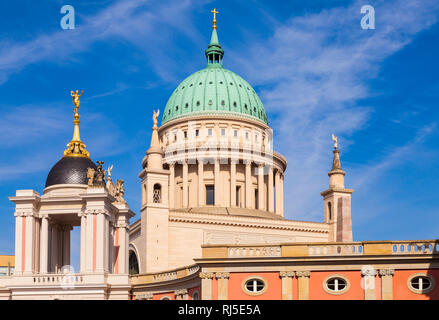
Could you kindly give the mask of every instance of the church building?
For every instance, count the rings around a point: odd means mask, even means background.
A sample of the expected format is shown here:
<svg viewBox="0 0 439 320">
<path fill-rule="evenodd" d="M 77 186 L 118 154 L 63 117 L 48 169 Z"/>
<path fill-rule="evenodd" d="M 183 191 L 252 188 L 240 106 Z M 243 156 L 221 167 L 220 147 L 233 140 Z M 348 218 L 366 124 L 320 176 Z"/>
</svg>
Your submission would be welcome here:
<svg viewBox="0 0 439 320">
<path fill-rule="evenodd" d="M 16 224 L 14 274 L 0 277 L 0 299 L 49 299 L 234 300 L 273 299 L 284 300 L 351 299 L 356 300 L 439 299 L 438 243 L 434 240 L 386 241 L 353 241 L 351 217 L 351 198 L 354 190 L 346 188 L 337 138 L 332 135 L 332 164 L 328 161 L 328 185 L 321 188 L 323 222 L 287 220 L 288 208 L 284 208 L 284 178 L 287 174 L 287 159 L 273 148 L 273 131 L 262 102 L 251 85 L 237 74 L 223 67 L 224 53 L 218 38 L 215 8 L 210 42 L 205 52 L 206 66 L 182 81 L 172 93 L 163 110 L 154 111 L 151 141 L 141 164 L 139 179 L 141 197 L 140 220 L 129 222 L 134 215 L 125 199 L 122 179 L 112 182 L 111 167 L 104 171 L 102 161 L 93 162 L 79 134 L 79 91 L 71 92 L 74 106 L 74 135 L 62 157 L 50 170 L 42 195 L 34 190 L 17 190 L 14 197 Z M 70 231 L 74 225 L 81 228 L 80 270 L 76 273 L 70 269 Z"/>
</svg>

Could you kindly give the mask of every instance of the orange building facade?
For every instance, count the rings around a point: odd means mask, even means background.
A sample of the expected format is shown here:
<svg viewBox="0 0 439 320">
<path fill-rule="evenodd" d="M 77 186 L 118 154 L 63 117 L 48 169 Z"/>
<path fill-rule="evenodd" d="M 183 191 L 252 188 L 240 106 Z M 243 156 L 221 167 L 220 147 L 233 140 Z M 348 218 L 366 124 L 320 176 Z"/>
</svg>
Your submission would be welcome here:
<svg viewBox="0 0 439 320">
<path fill-rule="evenodd" d="M 304 243 L 250 246 L 228 245 L 224 246 L 212 245 L 203 246 L 202 258 L 196 260 L 197 264 L 191 267 L 164 273 L 131 276 L 133 299 L 142 299 L 155 300 L 166 299 L 191 300 L 195 299 L 218 300 L 435 300 L 439 299 L 439 289 L 437 285 L 439 280 L 438 257 L 439 244 L 433 240 L 424 241 L 374 241 L 343 243 Z M 141 294 L 144 290 L 158 292 L 147 295 Z"/>
</svg>

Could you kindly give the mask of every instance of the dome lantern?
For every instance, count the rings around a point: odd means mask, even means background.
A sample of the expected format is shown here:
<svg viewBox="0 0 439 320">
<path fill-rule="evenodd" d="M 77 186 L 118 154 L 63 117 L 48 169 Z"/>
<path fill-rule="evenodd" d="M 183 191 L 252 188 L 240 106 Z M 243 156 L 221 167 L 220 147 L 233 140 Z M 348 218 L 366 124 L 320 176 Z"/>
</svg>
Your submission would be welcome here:
<svg viewBox="0 0 439 320">
<path fill-rule="evenodd" d="M 222 67 L 222 61 L 224 54 L 224 52 L 221 47 L 218 40 L 216 21 L 216 14 L 220 12 L 215 9 L 211 11 L 214 15 L 211 39 L 208 48 L 205 52 L 206 57 L 207 59 L 208 67 Z"/>
</svg>

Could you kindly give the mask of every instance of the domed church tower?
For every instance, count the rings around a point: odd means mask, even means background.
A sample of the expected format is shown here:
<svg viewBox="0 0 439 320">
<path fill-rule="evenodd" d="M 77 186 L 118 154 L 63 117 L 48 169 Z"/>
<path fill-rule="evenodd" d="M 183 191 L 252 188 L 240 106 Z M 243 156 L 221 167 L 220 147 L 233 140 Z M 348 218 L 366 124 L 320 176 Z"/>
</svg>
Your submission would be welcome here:
<svg viewBox="0 0 439 320">
<path fill-rule="evenodd" d="M 93 299 L 128 299 L 130 287 L 128 273 L 128 248 L 129 220 L 134 214 L 124 199 L 123 181 L 119 180 L 113 185 L 111 178 L 111 165 L 106 172 L 102 167 L 103 161 L 98 161 L 97 167 L 92 161 L 84 143 L 80 140 L 78 108 L 80 104 L 78 91 L 71 93 L 75 107 L 74 112 L 74 131 L 73 138 L 67 145 L 62 157 L 53 167 L 48 174 L 44 191 L 42 196 L 34 190 L 16 190 L 16 196 L 9 199 L 16 204 L 15 214 L 16 220 L 15 251 L 15 272 L 11 282 L 12 299 L 72 299 L 79 297 Z M 80 227 L 80 270 L 74 270 L 71 264 L 71 230 L 75 227 Z M 39 285 L 37 294 L 34 285 Z"/>
<path fill-rule="evenodd" d="M 144 169 L 140 174 L 142 181 L 142 218 L 132 225 L 130 236 L 130 254 L 139 266 L 140 273 L 159 271 L 194 264 L 194 259 L 201 256 L 201 246 L 205 244 L 271 243 L 282 241 L 328 241 L 328 225 L 320 223 L 291 221 L 284 219 L 283 196 L 283 184 L 287 161 L 283 156 L 272 149 L 272 133 L 263 104 L 251 85 L 241 77 L 223 66 L 224 53 L 218 38 L 215 17 L 210 42 L 205 53 L 207 62 L 205 67 L 183 80 L 172 93 L 163 111 L 161 126 L 153 129 L 152 145 L 142 163 Z M 160 192 L 166 189 L 166 202 L 154 203 L 154 194 Z"/>
</svg>

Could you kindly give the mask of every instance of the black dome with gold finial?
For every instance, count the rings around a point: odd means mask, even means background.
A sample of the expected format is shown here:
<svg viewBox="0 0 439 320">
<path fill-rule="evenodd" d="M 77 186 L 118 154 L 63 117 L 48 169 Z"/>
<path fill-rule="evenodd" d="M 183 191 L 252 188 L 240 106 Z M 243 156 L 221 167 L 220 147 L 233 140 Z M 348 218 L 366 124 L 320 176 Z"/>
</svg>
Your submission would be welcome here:
<svg viewBox="0 0 439 320">
<path fill-rule="evenodd" d="M 80 104 L 79 98 L 84 93 L 78 94 L 78 90 L 75 92 L 71 91 L 71 95 L 75 106 L 74 111 L 74 131 L 73 138 L 67 145 L 67 149 L 64 151 L 62 159 L 55 164 L 50 171 L 47 177 L 45 187 L 61 184 L 88 184 L 87 173 L 88 168 L 96 169 L 97 167 L 90 158 L 90 155 L 86 148 L 85 144 L 80 140 L 79 127 L 80 120 L 79 122 L 80 114 L 77 112 Z"/>
</svg>

